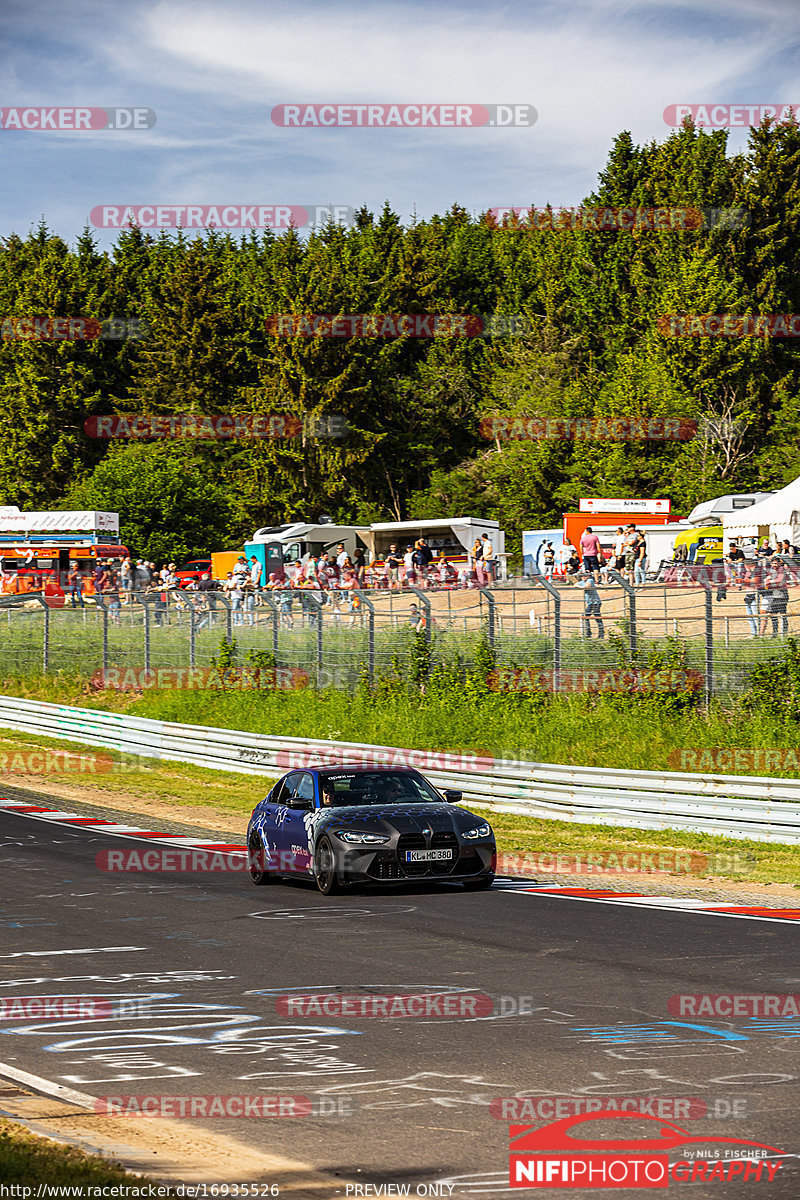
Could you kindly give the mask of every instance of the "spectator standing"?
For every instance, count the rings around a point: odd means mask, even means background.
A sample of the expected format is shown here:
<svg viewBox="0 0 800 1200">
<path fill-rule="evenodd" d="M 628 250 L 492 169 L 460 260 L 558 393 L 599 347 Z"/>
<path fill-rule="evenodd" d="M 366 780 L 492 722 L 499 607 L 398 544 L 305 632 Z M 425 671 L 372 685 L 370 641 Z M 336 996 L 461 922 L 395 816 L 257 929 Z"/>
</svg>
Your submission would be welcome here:
<svg viewBox="0 0 800 1200">
<path fill-rule="evenodd" d="M 744 570 L 745 555 L 738 545 L 736 540 L 732 540 L 727 554 L 724 561 L 726 581 L 729 585 L 740 584 L 743 576 Z"/>
<path fill-rule="evenodd" d="M 622 527 L 617 527 L 613 545 L 613 552 L 614 556 L 613 569 L 620 573 L 624 572 L 625 568 L 625 534 Z"/>
<path fill-rule="evenodd" d="M 119 584 L 116 576 L 113 571 L 109 570 L 107 580 L 103 588 L 103 600 L 108 608 L 110 618 L 114 624 L 119 625 L 121 614 L 121 604 Z"/>
<path fill-rule="evenodd" d="M 367 562 L 364 549 L 361 547 L 357 547 L 354 553 L 353 566 L 354 573 L 359 587 L 363 588 L 365 584 L 365 577 Z"/>
<path fill-rule="evenodd" d="M 772 637 L 778 636 L 778 619 L 780 616 L 781 633 L 784 637 L 788 635 L 788 617 L 787 612 L 789 596 L 786 577 L 786 568 L 781 560 L 774 557 L 770 569 L 769 580 L 772 594 L 773 632 Z"/>
<path fill-rule="evenodd" d="M 543 550 L 542 555 L 544 570 L 544 577 L 549 580 L 553 577 L 555 568 L 555 552 L 551 541 L 546 541 Z"/>
<path fill-rule="evenodd" d="M 600 556 L 601 550 L 599 537 L 593 531 L 591 526 L 587 526 L 580 539 L 581 554 L 583 558 L 583 567 L 586 572 L 594 576 L 595 582 L 600 583 Z"/>
<path fill-rule="evenodd" d="M 256 589 L 250 576 L 246 576 L 242 585 L 243 595 L 243 609 L 246 615 L 247 624 L 252 627 L 255 623 L 255 617 L 254 613 L 256 597 Z"/>
<path fill-rule="evenodd" d="M 759 634 L 759 623 L 758 619 L 759 603 L 759 599 L 756 590 L 745 591 L 744 600 L 744 604 L 750 630 L 750 638 L 757 638 Z"/>
<path fill-rule="evenodd" d="M 336 563 L 340 572 L 342 571 L 349 556 L 348 555 L 345 549 L 344 543 L 340 542 L 336 548 Z"/>
<path fill-rule="evenodd" d="M 634 529 L 635 539 L 633 544 L 634 562 L 634 582 L 635 586 L 644 586 L 646 582 L 647 552 L 647 546 L 645 536 L 641 530 Z"/>
<path fill-rule="evenodd" d="M 479 587 L 484 587 L 486 582 L 484 565 L 482 560 L 483 558 L 483 546 L 480 538 L 476 538 L 471 553 L 472 563 L 477 579 Z"/>
<path fill-rule="evenodd" d="M 70 564 L 70 569 L 67 578 L 67 582 L 72 608 L 77 607 L 76 598 L 79 603 L 80 607 L 84 608 L 85 604 L 83 598 L 83 580 L 77 562 L 73 561 Z"/>
<path fill-rule="evenodd" d="M 93 573 L 93 581 L 95 593 L 102 593 L 104 587 L 108 580 L 108 575 L 104 560 L 98 560 Z"/>
<path fill-rule="evenodd" d="M 494 549 L 486 531 L 481 536 L 482 560 L 488 584 L 496 581 L 496 561 L 494 555 Z"/>
<path fill-rule="evenodd" d="M 262 574 L 262 567 L 256 556 L 251 556 L 250 563 L 250 579 L 253 586 L 256 591 L 260 590 Z"/>
<path fill-rule="evenodd" d="M 597 626 L 597 639 L 604 639 L 605 635 L 604 625 L 601 616 L 601 606 L 602 602 L 594 579 L 590 573 L 583 585 L 584 601 L 584 619 L 585 637 L 591 640 L 591 618 L 595 619 Z"/>
<path fill-rule="evenodd" d="M 244 576 L 242 572 L 235 573 L 235 568 L 232 574 L 231 585 L 229 591 L 229 595 L 233 616 L 233 626 L 242 626 L 243 622 L 242 612 L 242 608 L 244 597 Z"/>
<path fill-rule="evenodd" d="M 406 548 L 403 558 L 404 581 L 408 586 L 413 585 L 416 579 L 414 568 L 414 547 L 409 544 Z"/>
<path fill-rule="evenodd" d="M 634 585 L 634 574 L 636 558 L 636 548 L 637 539 L 635 527 L 631 522 L 625 529 L 624 539 L 625 567 L 628 583 Z"/>
<path fill-rule="evenodd" d="M 122 561 L 120 568 L 119 577 L 120 586 L 128 601 L 130 602 L 130 596 L 133 586 L 133 573 L 132 564 L 129 556 L 126 556 Z"/>
<path fill-rule="evenodd" d="M 385 560 L 388 578 L 389 589 L 394 590 L 399 589 L 400 585 L 399 574 L 402 560 L 396 543 L 392 543 Z"/>
</svg>

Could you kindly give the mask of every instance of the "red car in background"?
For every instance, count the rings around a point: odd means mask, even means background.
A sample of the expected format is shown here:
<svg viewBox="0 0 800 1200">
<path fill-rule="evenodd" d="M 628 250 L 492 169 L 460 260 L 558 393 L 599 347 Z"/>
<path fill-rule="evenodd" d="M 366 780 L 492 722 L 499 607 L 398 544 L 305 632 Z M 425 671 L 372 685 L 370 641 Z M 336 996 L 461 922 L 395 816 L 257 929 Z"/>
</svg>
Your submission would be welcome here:
<svg viewBox="0 0 800 1200">
<path fill-rule="evenodd" d="M 175 571 L 175 575 L 179 582 L 181 588 L 188 586 L 189 582 L 193 580 L 199 581 L 204 573 L 211 573 L 212 561 L 209 557 L 207 558 L 192 560 L 184 564 Z"/>
</svg>

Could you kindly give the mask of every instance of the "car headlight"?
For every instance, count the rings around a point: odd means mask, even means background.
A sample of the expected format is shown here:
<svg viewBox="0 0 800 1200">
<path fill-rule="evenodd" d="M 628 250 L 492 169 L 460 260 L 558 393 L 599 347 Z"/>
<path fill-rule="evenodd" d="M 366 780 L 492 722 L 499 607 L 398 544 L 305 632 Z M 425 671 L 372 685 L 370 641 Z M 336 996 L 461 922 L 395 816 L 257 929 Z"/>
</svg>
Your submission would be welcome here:
<svg viewBox="0 0 800 1200">
<path fill-rule="evenodd" d="M 491 836 L 491 827 L 487 824 L 482 824 L 471 829 L 461 831 L 461 836 L 466 839 L 474 840 Z"/>
<path fill-rule="evenodd" d="M 381 844 L 389 841 L 389 837 L 386 835 L 365 832 L 345 830 L 336 831 L 336 836 L 346 842 L 356 844 Z"/>
</svg>

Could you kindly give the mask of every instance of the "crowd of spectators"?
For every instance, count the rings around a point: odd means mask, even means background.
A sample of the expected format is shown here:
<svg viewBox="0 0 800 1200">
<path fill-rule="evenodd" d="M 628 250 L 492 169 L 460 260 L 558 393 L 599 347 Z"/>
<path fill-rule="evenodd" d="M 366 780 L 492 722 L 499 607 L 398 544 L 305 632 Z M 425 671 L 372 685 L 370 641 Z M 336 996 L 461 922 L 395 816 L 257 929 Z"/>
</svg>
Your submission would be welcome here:
<svg viewBox="0 0 800 1200">
<path fill-rule="evenodd" d="M 370 562 L 360 546 L 351 557 L 342 542 L 334 550 L 304 556 L 301 560 L 271 572 L 266 580 L 258 558 L 240 555 L 224 579 L 213 579 L 208 571 L 197 577 L 181 578 L 173 561 L 157 568 L 155 562 L 131 558 L 99 560 L 88 577 L 73 560 L 63 585 L 71 607 L 84 607 L 86 593 L 91 593 L 115 623 L 119 623 L 122 607 L 133 599 L 151 603 L 156 624 L 169 623 L 169 607 L 194 612 L 198 629 L 209 623 L 219 606 L 219 593 L 230 603 L 234 625 L 255 624 L 255 609 L 263 603 L 262 592 L 275 592 L 283 623 L 292 626 L 293 593 L 316 592 L 318 605 L 331 605 L 336 621 L 346 616 L 353 625 L 362 606 L 357 593 L 366 588 L 400 590 L 407 587 L 432 588 L 481 588 L 496 580 L 497 563 L 491 543 L 485 533 L 462 562 L 453 562 L 441 552 L 436 556 L 423 537 L 401 550 L 394 542 L 385 557 Z"/>
</svg>

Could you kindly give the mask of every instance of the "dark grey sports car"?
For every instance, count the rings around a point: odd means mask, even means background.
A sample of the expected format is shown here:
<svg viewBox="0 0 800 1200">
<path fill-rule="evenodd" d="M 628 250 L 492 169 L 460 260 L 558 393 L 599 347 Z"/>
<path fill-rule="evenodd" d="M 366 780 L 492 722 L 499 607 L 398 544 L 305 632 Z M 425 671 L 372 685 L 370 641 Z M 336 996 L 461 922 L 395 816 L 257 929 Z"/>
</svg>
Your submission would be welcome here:
<svg viewBox="0 0 800 1200">
<path fill-rule="evenodd" d="M 253 810 L 247 832 L 250 874 L 255 884 L 265 884 L 284 876 L 313 878 L 322 894 L 329 895 L 352 883 L 394 884 L 422 880 L 457 880 L 469 889 L 489 888 L 494 880 L 496 842 L 489 823 L 458 805 L 462 794 L 457 791 L 439 792 L 416 770 L 357 766 L 330 768 L 319 766 L 288 772 Z"/>
</svg>

